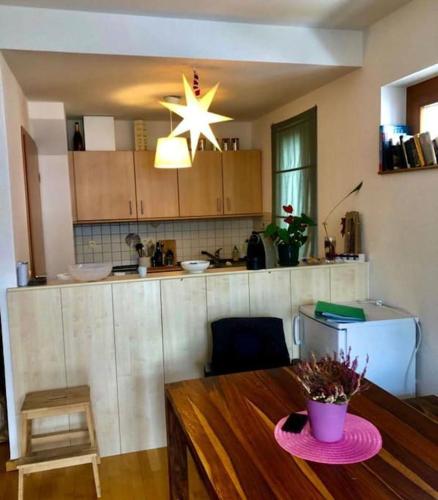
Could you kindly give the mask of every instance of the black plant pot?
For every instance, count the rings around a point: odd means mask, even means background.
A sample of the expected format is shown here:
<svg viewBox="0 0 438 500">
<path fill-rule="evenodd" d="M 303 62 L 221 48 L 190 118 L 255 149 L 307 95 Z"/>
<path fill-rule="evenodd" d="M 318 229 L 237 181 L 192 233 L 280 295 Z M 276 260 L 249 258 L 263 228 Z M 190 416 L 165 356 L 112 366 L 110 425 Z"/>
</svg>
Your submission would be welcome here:
<svg viewBox="0 0 438 500">
<path fill-rule="evenodd" d="M 278 249 L 279 262 L 280 266 L 285 267 L 297 266 L 299 263 L 299 246 L 295 245 L 279 244 Z"/>
</svg>

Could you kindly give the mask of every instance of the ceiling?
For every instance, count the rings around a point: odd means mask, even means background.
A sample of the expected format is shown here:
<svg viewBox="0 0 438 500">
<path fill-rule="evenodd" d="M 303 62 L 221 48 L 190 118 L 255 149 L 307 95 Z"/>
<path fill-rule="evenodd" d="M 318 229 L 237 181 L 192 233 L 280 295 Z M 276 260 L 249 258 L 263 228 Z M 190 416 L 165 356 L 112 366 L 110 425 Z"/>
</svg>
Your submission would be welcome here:
<svg viewBox="0 0 438 500">
<path fill-rule="evenodd" d="M 158 103 L 165 95 L 181 95 L 183 91 L 181 75 L 185 74 L 191 82 L 194 66 L 200 75 L 201 92 L 206 91 L 217 82 L 221 83 L 211 110 L 241 120 L 252 120 L 349 72 L 355 68 L 288 64 L 221 61 L 77 54 L 6 50 L 3 54 L 29 100 L 46 101 L 63 101 L 68 116 L 97 115 L 109 115 L 122 119 L 133 119 L 142 118 L 152 120 L 166 119 L 169 113 Z"/>
<path fill-rule="evenodd" d="M 34 7 L 118 13 L 198 19 L 221 20 L 252 23 L 305 26 L 346 29 L 363 29 L 410 1 L 411 0 L 237 0 L 183 0 L 108 0 L 0 0 L 0 4 Z"/>
</svg>

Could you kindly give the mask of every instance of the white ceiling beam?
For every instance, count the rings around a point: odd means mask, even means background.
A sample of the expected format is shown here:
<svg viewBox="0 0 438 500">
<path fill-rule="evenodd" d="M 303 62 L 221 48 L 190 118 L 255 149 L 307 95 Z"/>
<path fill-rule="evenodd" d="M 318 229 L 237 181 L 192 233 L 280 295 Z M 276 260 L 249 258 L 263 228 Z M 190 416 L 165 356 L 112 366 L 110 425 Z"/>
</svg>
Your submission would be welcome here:
<svg viewBox="0 0 438 500">
<path fill-rule="evenodd" d="M 306 64 L 334 66 L 361 66 L 363 61 L 363 36 L 362 31 L 324 29 L 225 22 L 116 14 L 7 6 L 0 6 L 0 49 L 9 49 L 139 56 L 169 57 Z"/>
</svg>

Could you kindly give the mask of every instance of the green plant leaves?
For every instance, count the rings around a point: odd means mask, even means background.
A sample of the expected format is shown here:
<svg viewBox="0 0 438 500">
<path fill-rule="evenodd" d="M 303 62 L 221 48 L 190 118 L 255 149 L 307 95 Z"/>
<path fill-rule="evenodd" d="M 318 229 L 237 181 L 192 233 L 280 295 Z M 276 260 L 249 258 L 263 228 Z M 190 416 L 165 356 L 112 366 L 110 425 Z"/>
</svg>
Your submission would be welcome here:
<svg viewBox="0 0 438 500">
<path fill-rule="evenodd" d="M 269 224 L 264 231 L 264 235 L 272 238 L 275 244 L 283 244 L 301 246 L 307 241 L 308 237 L 303 234 L 307 230 L 308 226 L 316 226 L 315 222 L 309 217 L 303 213 L 299 216 L 290 216 L 283 218 L 288 225 L 287 228 L 281 227 L 274 223 Z"/>
</svg>

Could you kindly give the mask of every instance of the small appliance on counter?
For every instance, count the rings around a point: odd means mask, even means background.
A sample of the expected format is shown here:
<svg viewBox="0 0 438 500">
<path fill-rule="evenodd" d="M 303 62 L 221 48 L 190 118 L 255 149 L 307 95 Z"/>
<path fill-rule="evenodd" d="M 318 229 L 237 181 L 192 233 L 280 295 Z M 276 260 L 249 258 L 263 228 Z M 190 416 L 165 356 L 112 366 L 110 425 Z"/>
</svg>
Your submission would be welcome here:
<svg viewBox="0 0 438 500">
<path fill-rule="evenodd" d="M 276 249 L 271 238 L 264 236 L 263 232 L 259 232 L 253 231 L 248 241 L 247 256 L 246 264 L 248 270 L 268 269 L 277 267 L 277 261 L 278 261 Z"/>
</svg>

